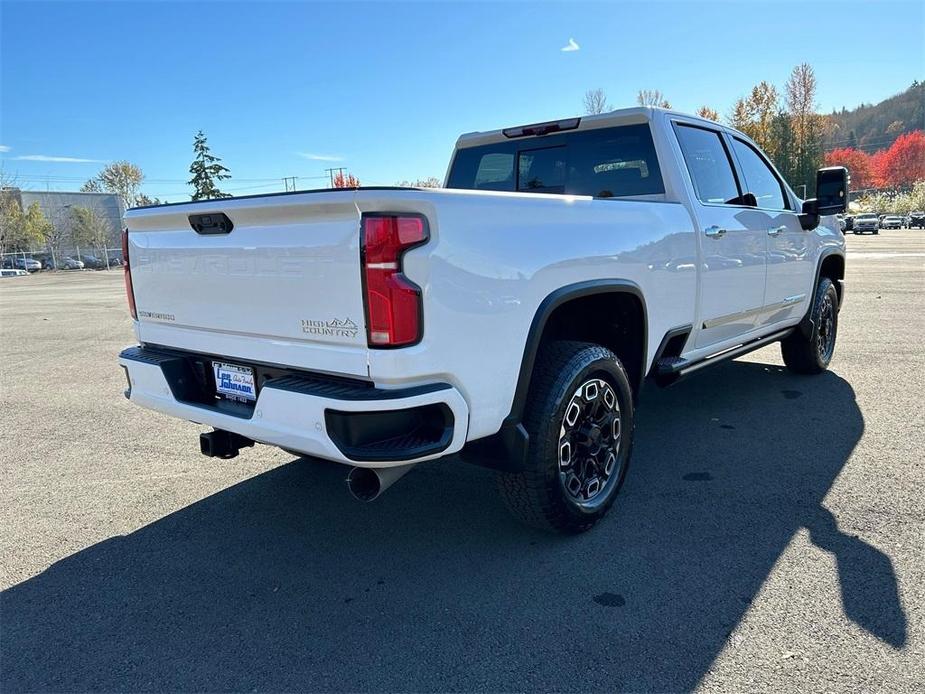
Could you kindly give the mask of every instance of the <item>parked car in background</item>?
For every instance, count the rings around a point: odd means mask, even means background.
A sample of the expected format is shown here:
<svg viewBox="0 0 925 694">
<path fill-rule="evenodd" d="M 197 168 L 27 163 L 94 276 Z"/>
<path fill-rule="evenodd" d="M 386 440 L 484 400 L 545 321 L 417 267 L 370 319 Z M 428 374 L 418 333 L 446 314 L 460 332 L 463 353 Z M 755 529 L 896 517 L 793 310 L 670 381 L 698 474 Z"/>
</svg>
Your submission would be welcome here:
<svg viewBox="0 0 925 694">
<path fill-rule="evenodd" d="M 908 228 L 925 228 L 925 211 L 912 211 L 909 216 Z"/>
<path fill-rule="evenodd" d="M 54 258 L 49 254 L 38 254 L 33 257 L 40 262 L 45 270 L 49 270 L 56 269 L 56 263 Z"/>
<path fill-rule="evenodd" d="M 19 269 L 0 268 L 0 277 L 9 277 L 28 276 L 29 274 L 27 271 Z"/>
<path fill-rule="evenodd" d="M 34 272 L 42 269 L 42 263 L 34 258 L 19 256 L 14 259 L 13 263 L 13 267 L 18 269 L 25 270 L 29 272 Z"/>
<path fill-rule="evenodd" d="M 872 213 L 859 215 L 854 218 L 853 233 L 858 234 L 869 233 L 878 234 L 880 223 L 877 215 Z"/>
<path fill-rule="evenodd" d="M 59 269 L 69 270 L 82 269 L 85 267 L 83 262 L 72 257 L 66 257 L 59 261 L 58 265 Z"/>
<path fill-rule="evenodd" d="M 849 231 L 853 230 L 854 219 L 854 215 L 848 215 L 844 217 L 845 225 L 844 231 Z"/>
<path fill-rule="evenodd" d="M 87 254 L 79 255 L 79 259 L 83 262 L 85 268 L 96 269 L 105 269 L 107 266 L 106 261 L 99 258 L 93 255 Z"/>
<path fill-rule="evenodd" d="M 123 257 L 121 253 L 113 251 L 108 253 L 108 259 L 110 268 L 119 267 L 123 266 Z"/>
<path fill-rule="evenodd" d="M 903 227 L 903 217 L 896 215 L 885 215 L 880 222 L 880 229 L 899 229 Z"/>
</svg>

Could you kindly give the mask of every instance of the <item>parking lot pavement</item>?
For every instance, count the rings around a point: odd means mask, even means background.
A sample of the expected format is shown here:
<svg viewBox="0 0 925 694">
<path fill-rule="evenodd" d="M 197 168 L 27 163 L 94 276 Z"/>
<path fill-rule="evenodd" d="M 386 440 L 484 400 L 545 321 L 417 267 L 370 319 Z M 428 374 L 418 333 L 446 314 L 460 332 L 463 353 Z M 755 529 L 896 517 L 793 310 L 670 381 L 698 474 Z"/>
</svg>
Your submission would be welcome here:
<svg viewBox="0 0 925 694">
<path fill-rule="evenodd" d="M 346 496 L 343 468 L 258 446 L 227 462 L 198 454 L 198 427 L 144 411 L 123 399 L 124 378 L 114 357 L 132 338 L 118 271 L 35 276 L 0 281 L 0 526 L 2 533 L 0 660 L 2 691 L 167 690 L 514 690 L 921 691 L 925 688 L 925 471 L 923 461 L 925 410 L 925 231 L 901 231 L 849 238 L 848 291 L 832 370 L 819 377 L 797 377 L 784 372 L 776 345 L 663 390 L 647 388 L 641 398 L 634 463 L 616 508 L 594 531 L 576 538 L 549 536 L 517 526 L 504 511 L 489 472 L 451 459 L 419 467 L 373 504 L 360 505 Z"/>
</svg>

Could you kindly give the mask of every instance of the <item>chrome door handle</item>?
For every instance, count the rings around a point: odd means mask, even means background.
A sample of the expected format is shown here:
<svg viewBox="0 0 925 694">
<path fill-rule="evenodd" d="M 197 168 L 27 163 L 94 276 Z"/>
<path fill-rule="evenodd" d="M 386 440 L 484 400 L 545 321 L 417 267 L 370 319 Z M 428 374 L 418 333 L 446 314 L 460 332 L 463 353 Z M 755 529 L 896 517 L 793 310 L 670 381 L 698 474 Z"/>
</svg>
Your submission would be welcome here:
<svg viewBox="0 0 925 694">
<path fill-rule="evenodd" d="M 721 237 L 726 234 L 726 229 L 721 228 L 715 225 L 713 225 L 704 229 L 704 234 L 708 237 L 712 238 L 717 239 Z"/>
<path fill-rule="evenodd" d="M 782 225 L 774 228 L 769 228 L 767 232 L 769 236 L 774 237 L 787 230 L 787 225 Z"/>
</svg>

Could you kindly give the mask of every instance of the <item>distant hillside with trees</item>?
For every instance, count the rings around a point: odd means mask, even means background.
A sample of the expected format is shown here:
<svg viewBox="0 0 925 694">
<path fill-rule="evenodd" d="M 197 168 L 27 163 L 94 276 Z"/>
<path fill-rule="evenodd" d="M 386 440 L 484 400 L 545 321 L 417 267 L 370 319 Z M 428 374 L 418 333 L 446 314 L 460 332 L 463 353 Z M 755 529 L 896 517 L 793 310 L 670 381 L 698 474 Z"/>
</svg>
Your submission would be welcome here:
<svg viewBox="0 0 925 694">
<path fill-rule="evenodd" d="M 863 104 L 851 110 L 843 108 L 839 111 L 834 111 L 828 116 L 824 139 L 824 146 L 827 150 L 841 148 L 858 149 L 869 153 L 888 148 L 901 135 L 918 130 L 925 130 L 925 82 L 915 81 L 908 89 L 875 105 Z"/>
<path fill-rule="evenodd" d="M 765 151 L 794 190 L 806 197 L 814 195 L 816 170 L 821 166 L 846 166 L 850 172 L 852 192 L 888 190 L 893 193 L 908 192 L 919 182 L 925 181 L 925 83 L 915 82 L 906 90 L 875 105 L 863 104 L 851 110 L 844 108 L 829 115 L 819 114 L 816 101 L 817 85 L 813 68 L 806 63 L 795 66 L 782 90 L 767 81 L 759 82 L 734 103 L 724 121 L 748 135 Z M 585 112 L 591 114 L 605 112 L 609 109 L 603 89 L 586 91 L 584 102 Z M 639 104 L 671 108 L 668 101 L 659 90 L 640 90 L 637 100 Z M 697 110 L 699 116 L 718 122 L 722 119 L 716 109 L 706 105 Z"/>
</svg>

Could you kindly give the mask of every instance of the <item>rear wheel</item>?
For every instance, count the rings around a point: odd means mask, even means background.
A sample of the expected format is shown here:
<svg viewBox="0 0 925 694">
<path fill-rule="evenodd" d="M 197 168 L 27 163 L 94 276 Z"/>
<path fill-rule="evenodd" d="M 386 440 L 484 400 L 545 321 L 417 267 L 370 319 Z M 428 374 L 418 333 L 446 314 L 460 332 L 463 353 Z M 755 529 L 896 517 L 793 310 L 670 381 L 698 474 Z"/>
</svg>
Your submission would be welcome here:
<svg viewBox="0 0 925 694">
<path fill-rule="evenodd" d="M 567 533 L 578 533 L 589 529 L 607 513 L 624 481 L 631 451 L 634 427 L 634 413 L 631 386 L 621 363 L 611 351 L 601 346 L 588 343 L 561 341 L 545 345 L 538 356 L 524 419 L 530 440 L 525 470 L 517 473 L 499 473 L 499 487 L 509 509 L 522 521 L 535 527 Z"/>
<path fill-rule="evenodd" d="M 838 322 L 838 295 L 832 280 L 823 276 L 819 282 L 810 311 L 813 327 L 809 336 L 805 335 L 801 328 L 797 328 L 781 342 L 782 357 L 788 369 L 796 373 L 805 374 L 817 374 L 827 369 L 834 353 Z"/>
</svg>

